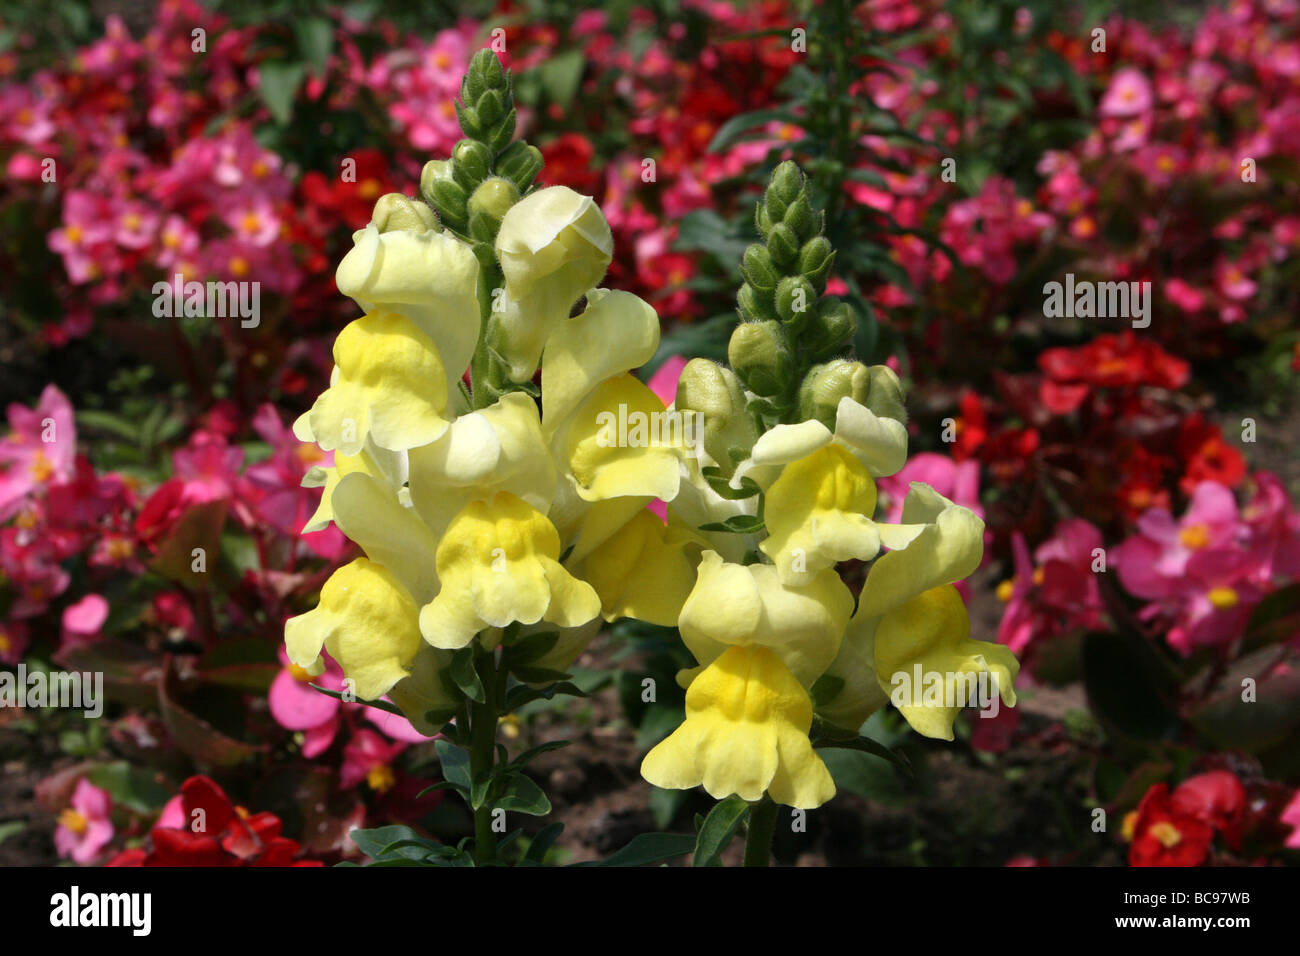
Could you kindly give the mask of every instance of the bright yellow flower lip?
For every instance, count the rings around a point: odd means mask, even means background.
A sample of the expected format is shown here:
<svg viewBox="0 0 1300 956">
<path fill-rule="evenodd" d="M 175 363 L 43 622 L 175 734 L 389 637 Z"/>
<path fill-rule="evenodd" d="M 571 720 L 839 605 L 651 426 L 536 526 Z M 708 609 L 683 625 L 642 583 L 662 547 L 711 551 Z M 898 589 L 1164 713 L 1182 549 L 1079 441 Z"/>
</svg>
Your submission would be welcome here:
<svg viewBox="0 0 1300 956">
<path fill-rule="evenodd" d="M 880 549 L 880 532 L 871 517 L 876 507 L 876 487 L 866 468 L 842 446 L 827 445 L 805 458 L 787 465 L 768 492 L 766 509 L 768 536 L 758 547 L 774 561 L 783 582 L 790 584 L 805 583 L 822 570 L 848 559 L 871 560 Z"/>
<path fill-rule="evenodd" d="M 325 450 L 338 450 L 349 457 L 361 453 L 368 435 L 378 447 L 398 452 L 437 440 L 450 425 L 444 415 L 449 397 L 443 363 L 432 340 L 407 317 L 392 312 L 369 314 L 346 325 L 334 344 L 335 374 L 330 387 L 316 400 L 307 418 L 311 435 Z"/>
<path fill-rule="evenodd" d="M 772 650 L 802 685 L 809 688 L 836 656 L 853 608 L 853 597 L 834 570 L 826 569 L 813 576 L 806 586 L 783 585 L 774 566 L 761 564 L 743 565 L 726 562 L 714 551 L 706 551 L 699 565 L 695 585 L 682 609 L 678 624 L 684 642 L 700 664 L 709 664 L 733 645 L 762 645 Z"/>
<path fill-rule="evenodd" d="M 681 476 L 680 463 L 685 450 L 684 429 L 653 392 L 629 373 L 610 378 L 594 389 L 576 411 L 563 436 L 564 457 L 574 478 L 576 493 L 585 501 L 599 501 L 614 497 L 645 496 L 671 500 L 677 496 Z"/>
<path fill-rule="evenodd" d="M 683 530 L 667 527 L 650 511 L 643 509 L 629 522 L 592 552 L 577 569 L 601 597 L 603 618 L 611 621 L 618 617 L 630 617 L 663 626 L 676 625 L 682 607 L 695 582 L 695 571 L 685 551 L 689 537 Z"/>
<path fill-rule="evenodd" d="M 984 687 L 1008 706 L 1016 705 L 1014 685 L 1020 664 L 1005 645 L 969 639 L 970 625 L 965 605 L 956 589 L 949 585 L 929 590 L 884 615 L 874 633 L 875 669 L 881 689 L 888 694 L 913 729 L 928 737 L 953 740 L 953 724 L 962 707 L 949 702 L 959 700 L 972 705 L 982 679 Z"/>
<path fill-rule="evenodd" d="M 410 663 L 421 645 L 418 623 L 419 607 L 401 582 L 381 565 L 362 557 L 335 571 L 322 588 L 318 607 L 309 612 L 289 619 L 285 626 L 285 643 L 290 662 L 317 676 L 324 671 L 321 649 L 327 649 L 351 681 L 359 698 L 373 700 L 382 697 L 398 682 L 408 676 Z"/>
<path fill-rule="evenodd" d="M 759 800 L 766 791 L 777 803 L 810 810 L 828 801 L 835 793 L 834 782 L 808 737 L 812 721 L 812 706 L 808 694 L 775 654 L 762 646 L 731 647 L 694 679 L 686 695 L 686 720 L 674 733 L 651 750 L 642 763 L 642 775 L 653 785 L 671 789 L 687 789 L 701 785 L 716 800 L 735 794 L 748 801 Z"/>
<path fill-rule="evenodd" d="M 528 625 L 544 619 L 563 627 L 576 627 L 600 615 L 601 600 L 592 586 L 575 578 L 559 564 L 560 540 L 552 522 L 517 496 L 503 490 L 489 501 L 472 501 L 451 521 L 436 551 L 437 572 L 442 584 L 439 595 L 421 610 L 418 623 L 426 641 L 437 648 L 455 649 L 467 646 L 479 631 L 489 627 L 503 627 L 515 621 Z"/>
</svg>

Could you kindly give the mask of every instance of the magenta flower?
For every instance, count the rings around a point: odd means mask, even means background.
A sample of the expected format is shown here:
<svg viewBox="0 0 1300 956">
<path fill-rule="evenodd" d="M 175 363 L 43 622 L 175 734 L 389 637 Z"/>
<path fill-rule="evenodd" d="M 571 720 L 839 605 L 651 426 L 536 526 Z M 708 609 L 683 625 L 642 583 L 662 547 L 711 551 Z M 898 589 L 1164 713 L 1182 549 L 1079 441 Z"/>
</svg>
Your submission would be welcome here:
<svg viewBox="0 0 1300 956">
<path fill-rule="evenodd" d="M 311 687 L 313 683 L 331 690 L 339 691 L 343 690 L 343 672 L 332 659 L 326 658 L 326 670 L 314 678 L 302 668 L 290 662 L 282 645 L 278 654 L 283 668 L 273 681 L 268 694 L 269 709 L 274 719 L 285 729 L 304 732 L 303 755 L 309 758 L 317 756 L 331 745 L 339 727 L 342 702 Z"/>
<path fill-rule="evenodd" d="M 1281 822 L 1295 828 L 1284 843 L 1287 847 L 1300 850 L 1300 790 L 1297 790 L 1291 801 L 1283 811 L 1281 817 Z"/>
<path fill-rule="evenodd" d="M 54 837 L 55 845 L 59 856 L 71 859 L 80 864 L 89 864 L 97 858 L 114 835 L 114 828 L 110 818 L 111 801 L 107 792 L 93 785 L 87 779 L 83 778 L 78 781 L 69 806 L 60 814 Z"/>
<path fill-rule="evenodd" d="M 64 609 L 62 617 L 62 631 L 59 653 L 62 654 L 68 651 L 94 643 L 101 635 L 101 631 L 109 613 L 109 604 L 103 596 L 91 593 Z"/>
<path fill-rule="evenodd" d="M 1024 538 L 1018 532 L 1012 537 L 1015 576 L 999 585 L 997 594 L 1006 604 L 997 639 L 1018 654 L 1035 642 L 1077 629 L 1094 629 L 1102 624 L 1103 606 L 1093 566 L 1104 543 L 1102 534 L 1096 527 L 1081 519 L 1067 519 L 1056 526 L 1053 536 L 1038 547 L 1032 562 Z"/>
<path fill-rule="evenodd" d="M 6 412 L 12 432 L 0 442 L 0 523 L 9 520 L 20 510 L 32 492 L 49 484 L 70 480 L 75 471 L 76 437 L 73 408 L 66 397 L 55 385 L 46 385 L 34 410 L 17 403 L 10 404 Z"/>
<path fill-rule="evenodd" d="M 1132 117 L 1145 113 L 1151 109 L 1153 102 L 1153 91 L 1149 80 L 1141 71 L 1131 68 L 1125 68 L 1116 72 L 1098 108 L 1099 115 L 1103 117 Z"/>
</svg>

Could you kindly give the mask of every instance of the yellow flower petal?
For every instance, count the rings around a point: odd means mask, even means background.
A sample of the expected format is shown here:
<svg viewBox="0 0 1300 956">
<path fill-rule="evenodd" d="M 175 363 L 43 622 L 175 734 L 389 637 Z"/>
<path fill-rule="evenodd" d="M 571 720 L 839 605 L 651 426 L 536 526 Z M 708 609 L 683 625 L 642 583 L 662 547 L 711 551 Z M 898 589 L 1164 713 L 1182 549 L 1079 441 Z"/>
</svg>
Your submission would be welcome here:
<svg viewBox="0 0 1300 956">
<path fill-rule="evenodd" d="M 544 619 L 568 628 L 589 621 L 600 613 L 600 599 L 591 586 L 574 578 L 558 564 L 560 539 L 549 519 L 509 492 L 498 492 L 489 502 L 475 501 L 464 508 L 449 525 L 437 549 L 437 571 L 442 584 L 440 594 L 420 611 L 420 628 L 426 640 L 435 647 L 455 649 L 468 645 L 478 632 L 488 627 L 503 627 L 515 621 L 528 625 Z"/>
<path fill-rule="evenodd" d="M 642 775 L 654 785 L 672 789 L 686 789 L 701 785 L 717 800 L 735 794 L 748 801 L 759 800 L 766 791 L 778 803 L 805 809 L 818 807 L 834 796 L 835 788 L 827 769 L 808 739 L 813 710 L 806 691 L 771 650 L 753 645 L 730 648 L 695 678 L 686 694 L 686 720 L 675 732 L 648 753 L 642 765 Z"/>
<path fill-rule="evenodd" d="M 346 536 L 358 544 L 372 560 L 377 561 L 399 578 L 417 602 L 427 601 L 439 591 L 433 559 L 438 545 L 437 539 L 413 510 L 400 505 L 397 495 L 389 485 L 365 473 L 355 472 L 344 476 L 333 490 L 332 498 L 336 523 Z"/>
<path fill-rule="evenodd" d="M 715 552 L 707 551 L 699 564 L 695 586 L 683 607 L 677 624 L 684 642 L 700 664 L 709 664 L 731 645 L 758 644 L 772 649 L 805 687 L 810 687 L 836 656 L 854 605 L 852 595 L 834 571 L 826 570 L 814 576 L 809 584 L 801 587 L 783 584 L 774 566 L 759 564 L 745 566 L 725 562 Z"/>
<path fill-rule="evenodd" d="M 579 575 L 592 585 L 601 598 L 603 615 L 609 622 L 619 617 L 630 617 L 663 626 L 676 625 L 680 611 L 695 582 L 695 572 L 686 550 L 693 538 L 680 530 L 667 528 L 651 511 L 643 509 L 632 520 L 592 552 L 577 568 Z"/>
<path fill-rule="evenodd" d="M 595 501 L 624 496 L 647 496 L 670 500 L 676 496 L 680 480 L 680 463 L 685 451 L 684 432 L 677 417 L 665 411 L 665 406 L 651 390 L 629 373 L 605 380 L 583 401 L 556 439 L 576 483 L 576 491 L 584 500 Z"/>
<path fill-rule="evenodd" d="M 970 624 L 965 605 L 955 587 L 945 586 L 929 590 L 884 615 L 876 629 L 874 643 L 875 667 L 881 689 L 889 693 L 893 702 L 916 732 L 934 738 L 953 740 L 953 725 L 963 703 L 982 704 L 985 697 L 998 696 L 1008 707 L 1016 704 L 1014 685 L 1020 665 L 1007 646 L 969 639 Z"/>
<path fill-rule="evenodd" d="M 361 452 L 368 434 L 380 448 L 399 451 L 423 445 L 438 439 L 449 426 L 444 414 L 448 394 L 443 365 L 433 342 L 409 319 L 395 313 L 371 313 L 348 324 L 335 341 L 336 379 L 314 404 L 309 414 L 310 431 L 322 448 L 353 456 Z"/>
<path fill-rule="evenodd" d="M 774 561 L 783 582 L 790 584 L 806 583 L 818 572 L 850 558 L 870 561 L 880 549 L 880 536 L 872 517 L 876 504 L 876 488 L 865 467 L 840 445 L 827 445 L 803 459 L 787 465 L 768 491 L 765 514 L 769 536 L 758 547 Z"/>
<path fill-rule="evenodd" d="M 319 668 L 322 648 L 327 649 L 353 683 L 357 697 L 368 700 L 379 699 L 409 673 L 409 666 L 421 644 L 418 622 L 419 609 L 409 592 L 389 570 L 362 557 L 335 571 L 322 588 L 318 608 L 285 621 L 285 646 L 291 662 L 306 669 Z"/>
</svg>

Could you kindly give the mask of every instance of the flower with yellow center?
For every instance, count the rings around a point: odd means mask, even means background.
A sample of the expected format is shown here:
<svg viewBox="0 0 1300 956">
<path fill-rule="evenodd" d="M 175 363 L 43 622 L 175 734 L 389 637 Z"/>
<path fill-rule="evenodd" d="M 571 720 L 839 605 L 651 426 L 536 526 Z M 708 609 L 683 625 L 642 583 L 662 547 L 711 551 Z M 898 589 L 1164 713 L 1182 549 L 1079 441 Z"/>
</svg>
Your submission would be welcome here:
<svg viewBox="0 0 1300 956">
<path fill-rule="evenodd" d="M 1179 540 L 1182 545 L 1190 550 L 1201 550 L 1209 546 L 1210 540 L 1209 528 L 1204 523 L 1195 523 L 1182 528 L 1179 533 Z"/>
<path fill-rule="evenodd" d="M 1233 588 L 1225 586 L 1217 586 L 1207 592 L 1206 597 L 1210 604 L 1217 610 L 1226 610 L 1236 607 L 1240 599 L 1238 592 Z"/>
<path fill-rule="evenodd" d="M 642 763 L 641 773 L 651 784 L 668 789 L 687 789 L 702 785 L 715 800 L 734 795 L 753 802 L 768 793 L 775 802 L 808 810 L 827 802 L 836 792 L 831 776 L 809 741 L 813 710 L 809 695 L 773 651 L 758 645 L 730 647 L 697 676 L 686 693 L 686 720 L 676 731 L 649 752 Z"/>
<path fill-rule="evenodd" d="M 89 822 L 84 814 L 73 808 L 69 807 L 64 809 L 58 817 L 58 824 L 75 834 L 80 835 L 84 834 L 88 828 Z"/>
<path fill-rule="evenodd" d="M 575 578 L 559 564 L 560 538 L 549 519 L 518 497 L 502 490 L 489 501 L 473 501 L 452 520 L 437 547 L 436 566 L 442 586 L 438 596 L 419 611 L 419 629 L 434 648 L 456 649 L 467 646 L 479 631 L 516 622 L 531 624 L 543 619 L 564 627 L 575 627 L 594 619 L 601 611 L 600 598 L 590 585 Z"/>
<path fill-rule="evenodd" d="M 828 445 L 808 456 L 786 466 L 767 494 L 765 516 L 769 535 L 758 547 L 774 562 L 783 582 L 790 584 L 806 583 L 817 573 L 847 559 L 871 560 L 880 550 L 880 532 L 871 517 L 876 507 L 876 486 L 864 465 L 840 445 Z"/>
<path fill-rule="evenodd" d="M 368 435 L 378 447 L 396 452 L 427 444 L 442 436 L 449 424 L 446 414 L 448 392 L 443 363 L 433 342 L 410 319 L 396 313 L 371 313 L 346 325 L 334 344 L 335 371 L 329 388 L 319 396 L 307 416 L 307 433 L 326 450 L 337 450 L 350 457 L 360 454 Z"/>
<path fill-rule="evenodd" d="M 385 764 L 377 764 L 368 771 L 366 779 L 369 788 L 377 793 L 382 793 L 392 787 L 396 782 L 396 776 L 392 768 Z"/>
</svg>

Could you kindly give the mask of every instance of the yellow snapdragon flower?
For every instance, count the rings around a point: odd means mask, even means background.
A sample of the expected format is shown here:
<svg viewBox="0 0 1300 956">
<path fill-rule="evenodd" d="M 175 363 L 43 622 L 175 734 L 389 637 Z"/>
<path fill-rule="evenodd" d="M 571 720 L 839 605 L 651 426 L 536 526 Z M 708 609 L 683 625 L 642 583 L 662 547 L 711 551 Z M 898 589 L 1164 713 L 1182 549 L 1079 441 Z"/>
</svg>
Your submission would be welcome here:
<svg viewBox="0 0 1300 956">
<path fill-rule="evenodd" d="M 753 802 L 767 793 L 778 803 L 810 810 L 828 801 L 836 792 L 830 774 L 808 738 L 813 712 L 809 695 L 773 651 L 760 645 L 731 646 L 694 679 L 686 694 L 686 719 L 681 726 L 646 755 L 640 771 L 648 782 L 664 788 L 686 789 L 701 785 L 717 800 L 734 794 Z"/>
<path fill-rule="evenodd" d="M 600 615 L 600 598 L 590 584 L 573 577 L 559 562 L 560 538 L 548 518 L 513 494 L 501 490 L 489 502 L 473 501 L 451 521 L 436 550 L 437 571 L 442 585 L 438 596 L 419 611 L 419 629 L 432 646 L 454 650 L 468 645 L 481 630 L 517 622 L 531 624 L 543 619 L 565 627 L 576 627 Z"/>
</svg>

